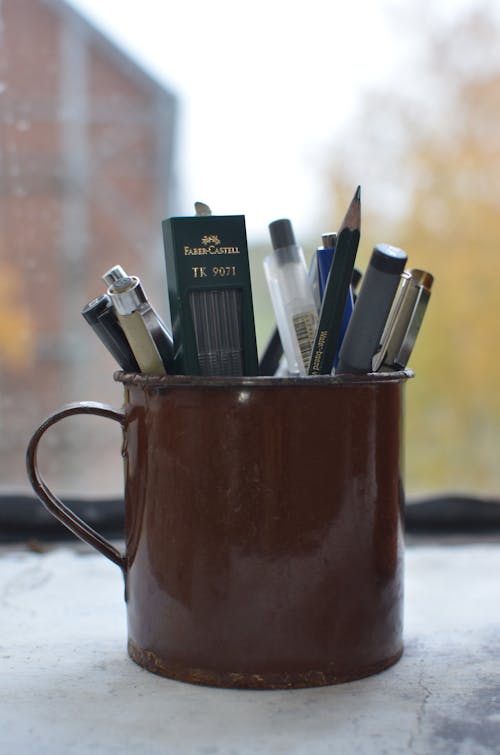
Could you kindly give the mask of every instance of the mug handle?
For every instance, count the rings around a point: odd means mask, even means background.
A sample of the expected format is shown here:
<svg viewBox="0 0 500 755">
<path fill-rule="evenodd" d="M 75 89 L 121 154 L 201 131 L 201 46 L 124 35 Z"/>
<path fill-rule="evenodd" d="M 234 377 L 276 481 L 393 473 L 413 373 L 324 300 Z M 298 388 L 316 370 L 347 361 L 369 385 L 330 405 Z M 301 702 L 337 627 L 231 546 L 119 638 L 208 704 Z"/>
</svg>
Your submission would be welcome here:
<svg viewBox="0 0 500 755">
<path fill-rule="evenodd" d="M 125 574 L 126 568 L 126 557 L 119 552 L 112 544 L 68 508 L 49 488 L 40 474 L 37 463 L 37 454 L 39 442 L 48 428 L 67 417 L 80 414 L 101 416 L 117 421 L 124 429 L 124 412 L 98 402 L 76 402 L 65 406 L 45 419 L 32 436 L 27 451 L 26 461 L 28 476 L 35 492 L 48 511 L 75 535 L 92 546 L 120 567 Z"/>
</svg>

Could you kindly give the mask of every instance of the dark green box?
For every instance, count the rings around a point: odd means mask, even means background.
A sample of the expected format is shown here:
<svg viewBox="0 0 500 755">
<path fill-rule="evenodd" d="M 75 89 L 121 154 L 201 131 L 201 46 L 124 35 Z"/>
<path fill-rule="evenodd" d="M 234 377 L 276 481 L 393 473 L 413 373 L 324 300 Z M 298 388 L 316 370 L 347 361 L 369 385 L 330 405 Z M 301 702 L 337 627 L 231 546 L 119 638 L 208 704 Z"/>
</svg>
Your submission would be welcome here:
<svg viewBox="0 0 500 755">
<path fill-rule="evenodd" d="M 237 297 L 237 303 L 241 316 L 241 330 L 243 375 L 255 375 L 259 374 L 245 219 L 243 215 L 233 216 L 207 216 L 173 217 L 162 222 L 170 309 L 173 332 L 175 373 L 192 375 L 207 374 L 204 361 L 200 366 L 196 334 L 199 330 L 199 314 L 197 314 L 197 331 L 193 316 L 193 307 L 200 307 L 210 296 Z M 203 292 L 223 291 L 235 293 L 209 295 L 204 297 Z"/>
</svg>

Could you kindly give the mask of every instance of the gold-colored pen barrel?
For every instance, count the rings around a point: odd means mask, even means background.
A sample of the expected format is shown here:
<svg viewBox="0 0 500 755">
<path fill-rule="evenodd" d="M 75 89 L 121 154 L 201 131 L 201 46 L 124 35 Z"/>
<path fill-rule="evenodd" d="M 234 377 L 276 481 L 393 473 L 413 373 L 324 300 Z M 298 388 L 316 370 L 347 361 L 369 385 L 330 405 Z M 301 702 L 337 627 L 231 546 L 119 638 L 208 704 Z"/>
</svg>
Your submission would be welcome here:
<svg viewBox="0 0 500 755">
<path fill-rule="evenodd" d="M 113 282 L 108 291 L 116 311 L 116 314 L 142 373 L 157 376 L 166 374 L 165 366 L 152 335 L 151 323 L 147 322 L 153 317 L 156 321 L 155 314 L 147 301 L 139 280 L 136 276 L 128 276 Z"/>
</svg>

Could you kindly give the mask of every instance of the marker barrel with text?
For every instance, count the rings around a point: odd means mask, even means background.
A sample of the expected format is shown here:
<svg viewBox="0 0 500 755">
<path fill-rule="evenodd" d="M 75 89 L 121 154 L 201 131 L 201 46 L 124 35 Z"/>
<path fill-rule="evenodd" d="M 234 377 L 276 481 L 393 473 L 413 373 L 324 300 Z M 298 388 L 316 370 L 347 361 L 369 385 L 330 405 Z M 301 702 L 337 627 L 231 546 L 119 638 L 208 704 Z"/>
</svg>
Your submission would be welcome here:
<svg viewBox="0 0 500 755">
<path fill-rule="evenodd" d="M 356 376 L 291 378 L 148 377 L 117 372 L 116 378 L 124 387 L 124 406 L 119 410 L 93 402 L 70 404 L 47 419 L 34 434 L 28 450 L 28 472 L 35 491 L 48 510 L 76 534 L 121 567 L 125 579 L 128 622 L 128 651 L 133 660 L 154 673 L 185 681 L 224 687 L 265 688 L 307 687 L 342 682 L 376 673 L 396 662 L 402 653 L 403 543 L 402 419 L 405 387 L 410 372 Z M 125 549 L 123 553 L 70 511 L 48 488 L 37 466 L 37 445 L 51 425 L 74 414 L 98 414 L 122 425 L 125 484 Z"/>
</svg>

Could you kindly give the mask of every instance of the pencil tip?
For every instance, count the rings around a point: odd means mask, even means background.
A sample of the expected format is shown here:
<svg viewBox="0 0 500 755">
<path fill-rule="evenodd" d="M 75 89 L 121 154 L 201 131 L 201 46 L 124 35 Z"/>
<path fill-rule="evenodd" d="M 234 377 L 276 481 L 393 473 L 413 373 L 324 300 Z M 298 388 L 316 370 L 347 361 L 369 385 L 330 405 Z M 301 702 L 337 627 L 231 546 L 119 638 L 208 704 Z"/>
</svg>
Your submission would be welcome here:
<svg viewBox="0 0 500 755">
<path fill-rule="evenodd" d="M 343 221 L 338 233 L 346 227 L 352 230 L 360 228 L 360 221 L 361 205 L 360 201 L 361 187 L 359 184 L 353 198 L 350 203 Z"/>
</svg>

